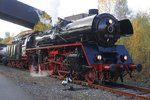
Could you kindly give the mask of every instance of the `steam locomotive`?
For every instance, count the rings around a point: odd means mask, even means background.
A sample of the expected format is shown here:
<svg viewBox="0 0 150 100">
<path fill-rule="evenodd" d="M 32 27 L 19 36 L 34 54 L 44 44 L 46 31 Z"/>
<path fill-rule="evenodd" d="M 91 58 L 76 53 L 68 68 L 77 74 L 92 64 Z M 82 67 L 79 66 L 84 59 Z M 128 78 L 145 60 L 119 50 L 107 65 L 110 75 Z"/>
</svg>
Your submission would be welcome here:
<svg viewBox="0 0 150 100">
<path fill-rule="evenodd" d="M 91 84 L 91 83 L 98 82 L 111 81 L 116 82 L 120 78 L 123 83 L 123 77 L 129 74 L 130 77 L 132 77 L 132 73 L 135 69 L 140 72 L 142 70 L 142 66 L 139 64 L 134 64 L 131 57 L 126 49 L 123 45 L 115 45 L 115 44 L 119 38 L 132 35 L 133 34 L 133 30 L 131 22 L 127 19 L 121 20 L 117 20 L 113 15 L 106 13 L 102 14 L 92 15 L 72 22 L 70 21 L 63 20 L 51 29 L 46 31 L 40 32 L 34 32 L 20 36 L 15 38 L 12 44 L 7 47 L 8 63 L 9 66 L 23 68 L 28 68 L 33 71 L 37 72 L 41 72 L 46 71 L 50 75 L 57 74 L 59 78 L 63 78 L 71 75 L 73 79 L 84 80 Z"/>
</svg>

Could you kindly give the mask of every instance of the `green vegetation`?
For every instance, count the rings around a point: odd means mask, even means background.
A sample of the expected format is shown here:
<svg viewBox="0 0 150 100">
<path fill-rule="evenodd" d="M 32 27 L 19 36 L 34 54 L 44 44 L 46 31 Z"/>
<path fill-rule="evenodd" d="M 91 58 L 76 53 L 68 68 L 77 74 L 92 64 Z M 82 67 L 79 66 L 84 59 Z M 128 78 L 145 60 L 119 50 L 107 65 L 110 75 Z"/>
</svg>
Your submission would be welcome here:
<svg viewBox="0 0 150 100">
<path fill-rule="evenodd" d="M 132 20 L 132 23 L 134 31 L 134 35 L 126 38 L 122 38 L 117 42 L 120 44 L 124 44 L 127 48 L 129 52 L 132 57 L 134 62 L 137 64 L 141 64 L 143 65 L 143 69 L 142 74 L 137 74 L 137 75 L 142 77 L 140 78 L 146 78 L 144 79 L 148 78 L 149 80 L 150 74 L 150 44 L 149 46 L 150 42 L 150 15 L 146 13 L 140 13 L 142 12 L 138 13 Z"/>
<path fill-rule="evenodd" d="M 5 38 L 3 39 L 4 38 L 0 38 L 0 43 L 5 44 L 11 44 L 13 38 L 14 37 L 10 36 Z"/>
<path fill-rule="evenodd" d="M 122 44 L 126 46 L 132 58 L 134 63 L 137 64 L 142 64 L 143 66 L 143 70 L 141 74 L 137 73 L 136 76 L 143 80 L 144 79 L 149 79 L 150 82 L 150 50 L 150 18 L 150 14 L 142 12 L 140 12 L 133 16 L 132 13 L 128 7 L 127 2 L 127 0 L 115 0 L 115 7 L 114 11 L 115 15 L 118 19 L 122 19 L 127 18 L 131 19 L 131 20 L 133 27 L 134 32 L 133 36 L 121 38 L 118 42 L 118 44 Z"/>
<path fill-rule="evenodd" d="M 3 38 L 0 38 L 0 43 L 3 43 Z"/>
<path fill-rule="evenodd" d="M 51 17 L 45 12 L 43 12 L 42 15 L 38 16 L 42 19 L 34 26 L 33 30 L 36 31 L 43 31 L 49 29 L 51 29 L 52 25 L 51 24 Z"/>
</svg>

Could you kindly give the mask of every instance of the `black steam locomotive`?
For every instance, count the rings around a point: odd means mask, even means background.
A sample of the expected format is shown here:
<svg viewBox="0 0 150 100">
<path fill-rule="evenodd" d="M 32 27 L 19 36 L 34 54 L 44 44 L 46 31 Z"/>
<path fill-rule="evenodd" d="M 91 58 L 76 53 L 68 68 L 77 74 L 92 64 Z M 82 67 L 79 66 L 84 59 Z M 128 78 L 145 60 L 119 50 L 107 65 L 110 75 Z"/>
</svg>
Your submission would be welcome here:
<svg viewBox="0 0 150 100">
<path fill-rule="evenodd" d="M 63 20 L 55 26 L 50 30 L 45 31 L 41 32 L 35 32 L 17 37 L 13 44 L 7 48 L 9 65 L 15 67 L 25 67 L 30 69 L 31 71 L 40 72 L 46 71 L 49 75 L 58 74 L 59 78 L 63 78 L 70 75 L 75 79 L 84 80 L 90 83 L 93 83 L 97 81 L 116 81 L 119 77 L 123 83 L 123 77 L 128 74 L 132 77 L 131 72 L 136 69 L 141 72 L 141 64 L 136 65 L 133 63 L 131 58 L 125 47 L 122 45 L 114 45 L 120 37 L 132 35 L 133 31 L 132 25 L 128 19 L 118 21 L 114 16 L 110 14 L 104 13 L 105 14 L 94 15 L 74 21 L 73 22 L 69 21 Z"/>
</svg>

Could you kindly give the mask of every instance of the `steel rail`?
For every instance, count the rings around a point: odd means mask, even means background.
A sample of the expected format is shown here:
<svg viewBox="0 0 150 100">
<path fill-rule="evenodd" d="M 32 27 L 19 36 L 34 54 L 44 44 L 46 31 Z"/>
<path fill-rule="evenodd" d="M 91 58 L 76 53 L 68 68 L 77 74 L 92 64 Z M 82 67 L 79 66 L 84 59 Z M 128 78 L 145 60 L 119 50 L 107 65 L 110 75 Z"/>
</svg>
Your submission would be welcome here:
<svg viewBox="0 0 150 100">
<path fill-rule="evenodd" d="M 143 95 L 139 95 L 134 93 L 132 93 L 125 91 L 112 88 L 100 85 L 94 84 L 88 84 L 87 82 L 79 81 L 75 80 L 73 83 L 82 85 L 91 87 L 96 89 L 100 89 L 111 92 L 116 94 L 123 95 L 129 97 L 134 98 L 138 100 L 150 100 L 150 96 Z M 149 91 L 150 91 L 149 89 L 141 87 L 137 87 L 137 90 L 140 90 L 147 94 L 148 93 L 150 93 Z M 134 86 L 126 85 L 122 84 L 122 86 L 126 86 L 127 87 L 128 86 L 128 89 L 130 86 L 130 89 L 136 89 L 136 86 Z"/>
<path fill-rule="evenodd" d="M 148 88 L 135 86 L 126 84 L 117 83 L 117 85 L 123 87 L 136 90 L 143 91 L 145 93 L 149 93 L 150 95 L 150 89 Z"/>
</svg>

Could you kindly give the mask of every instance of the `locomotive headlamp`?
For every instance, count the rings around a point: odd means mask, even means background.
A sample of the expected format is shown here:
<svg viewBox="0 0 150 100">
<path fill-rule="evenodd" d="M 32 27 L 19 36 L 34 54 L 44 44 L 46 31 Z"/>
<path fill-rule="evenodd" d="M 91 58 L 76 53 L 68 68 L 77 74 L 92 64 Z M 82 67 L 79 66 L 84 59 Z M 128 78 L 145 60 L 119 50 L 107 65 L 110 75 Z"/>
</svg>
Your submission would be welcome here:
<svg viewBox="0 0 150 100">
<path fill-rule="evenodd" d="M 122 62 L 127 61 L 128 58 L 127 55 L 122 55 L 121 54 L 120 59 Z"/>
<path fill-rule="evenodd" d="M 127 55 L 124 55 L 124 60 L 126 61 L 128 59 Z"/>
<path fill-rule="evenodd" d="M 112 24 L 113 23 L 112 19 L 109 19 L 109 24 Z"/>
<path fill-rule="evenodd" d="M 102 56 L 101 55 L 97 55 L 96 58 L 98 61 L 102 60 Z"/>
</svg>

